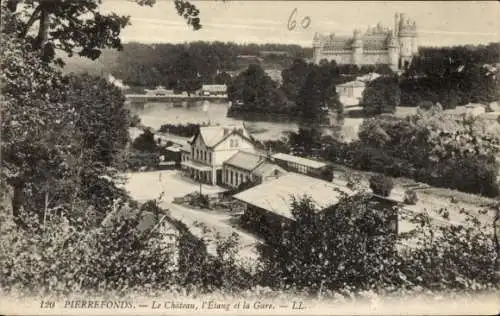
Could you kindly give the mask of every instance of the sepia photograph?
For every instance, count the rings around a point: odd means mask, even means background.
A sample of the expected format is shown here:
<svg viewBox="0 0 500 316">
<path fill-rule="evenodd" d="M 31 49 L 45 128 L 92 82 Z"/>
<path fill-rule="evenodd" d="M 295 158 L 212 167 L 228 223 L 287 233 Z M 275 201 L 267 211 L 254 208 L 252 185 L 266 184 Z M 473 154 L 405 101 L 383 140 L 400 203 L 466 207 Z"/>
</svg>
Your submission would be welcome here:
<svg viewBox="0 0 500 316">
<path fill-rule="evenodd" d="M 345 1 L 211 0 L 0 0 L 0 315 L 463 315 L 496 314 L 500 312 L 500 5 L 499 1 Z"/>
</svg>

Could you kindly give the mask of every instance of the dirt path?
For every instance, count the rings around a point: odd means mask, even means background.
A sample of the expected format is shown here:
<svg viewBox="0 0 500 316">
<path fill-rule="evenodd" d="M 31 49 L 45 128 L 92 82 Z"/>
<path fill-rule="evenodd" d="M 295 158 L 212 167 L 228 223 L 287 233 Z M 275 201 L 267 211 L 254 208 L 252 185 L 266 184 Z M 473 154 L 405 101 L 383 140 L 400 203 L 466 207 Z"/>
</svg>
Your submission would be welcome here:
<svg viewBox="0 0 500 316">
<path fill-rule="evenodd" d="M 203 238 L 207 243 L 207 248 L 211 254 L 216 255 L 217 239 L 218 235 L 223 238 L 230 237 L 233 233 L 238 235 L 239 242 L 237 258 L 240 263 L 248 263 L 255 262 L 259 256 L 256 247 L 261 241 L 257 237 L 243 231 L 231 225 L 230 221 L 232 217 L 230 214 L 217 213 L 209 210 L 202 210 L 192 209 L 173 203 L 164 202 L 161 205 L 170 211 L 170 215 L 174 218 L 181 221 L 187 225 L 192 233 L 199 238 Z"/>
</svg>

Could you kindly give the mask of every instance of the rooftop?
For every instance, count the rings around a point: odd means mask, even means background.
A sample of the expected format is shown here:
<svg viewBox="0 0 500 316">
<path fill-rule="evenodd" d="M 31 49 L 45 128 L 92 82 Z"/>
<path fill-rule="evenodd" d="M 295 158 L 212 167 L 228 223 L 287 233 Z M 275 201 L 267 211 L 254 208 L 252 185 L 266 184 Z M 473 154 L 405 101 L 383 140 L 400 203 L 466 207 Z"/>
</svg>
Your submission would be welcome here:
<svg viewBox="0 0 500 316">
<path fill-rule="evenodd" d="M 243 125 L 239 125 L 219 126 L 204 126 L 200 127 L 200 133 L 207 147 L 212 147 L 216 145 L 227 135 L 231 132 L 235 130 L 241 130 L 244 136 L 250 138 L 250 136 Z"/>
<path fill-rule="evenodd" d="M 361 81 L 355 80 L 353 81 L 352 81 L 337 85 L 337 87 L 365 87 L 365 83 Z"/>
<path fill-rule="evenodd" d="M 115 212 L 108 214 L 102 222 L 101 225 L 106 226 L 104 227 L 111 225 L 113 220 L 121 221 L 127 219 L 131 219 L 136 216 L 140 216 L 139 220 L 138 218 L 137 229 L 142 232 L 151 229 L 157 229 L 161 231 L 159 232 L 170 234 L 177 234 L 178 230 L 175 226 L 168 221 L 166 215 L 160 214 L 157 219 L 156 215 L 150 212 L 141 212 L 137 210 L 122 209 Z"/>
<path fill-rule="evenodd" d="M 293 220 L 293 216 L 291 212 L 291 205 L 293 197 L 298 198 L 308 196 L 318 210 L 322 210 L 330 206 L 337 204 L 342 196 L 342 192 L 350 195 L 355 193 L 344 187 L 322 180 L 296 173 L 288 173 L 275 180 L 261 184 L 235 195 L 234 198 L 244 202 Z"/>
<path fill-rule="evenodd" d="M 382 76 L 376 73 L 372 72 L 362 76 L 357 77 L 356 80 L 356 81 L 367 82 L 372 81 Z"/>
<path fill-rule="evenodd" d="M 223 84 L 222 85 L 214 84 L 205 84 L 203 85 L 202 86 L 202 90 L 206 91 L 219 92 L 226 92 L 227 90 L 227 86 Z"/>
<path fill-rule="evenodd" d="M 313 168 L 321 168 L 326 166 L 326 164 L 321 162 L 301 157 L 291 155 L 282 153 L 277 153 L 272 156 L 272 158 L 286 161 L 294 163 Z"/>
<path fill-rule="evenodd" d="M 225 164 L 239 168 L 244 170 L 251 171 L 264 161 L 265 157 L 259 154 L 242 151 L 238 151 L 237 153 L 232 156 L 226 161 L 223 163 Z"/>
<path fill-rule="evenodd" d="M 256 167 L 252 172 L 260 176 L 266 176 L 270 174 L 272 172 L 276 170 L 278 170 L 283 174 L 287 173 L 286 172 L 285 170 L 275 164 L 274 164 L 269 161 L 265 161 Z"/>
</svg>

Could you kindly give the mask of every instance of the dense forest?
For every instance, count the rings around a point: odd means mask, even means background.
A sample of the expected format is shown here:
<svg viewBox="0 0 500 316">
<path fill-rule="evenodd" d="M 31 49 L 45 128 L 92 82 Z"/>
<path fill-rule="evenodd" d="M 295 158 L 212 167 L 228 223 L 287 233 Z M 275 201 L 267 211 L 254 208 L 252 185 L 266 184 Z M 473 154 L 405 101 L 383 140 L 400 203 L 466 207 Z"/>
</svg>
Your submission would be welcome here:
<svg viewBox="0 0 500 316">
<path fill-rule="evenodd" d="M 125 44 L 123 51 L 117 54 L 116 63 L 110 71 L 113 75 L 121 79 L 127 84 L 132 86 L 153 87 L 161 85 L 171 88 L 175 88 L 177 77 L 182 74 L 183 69 L 179 67 L 179 59 L 185 59 L 189 66 L 193 67 L 202 82 L 207 84 L 215 82 L 217 73 L 225 71 L 240 71 L 250 63 L 260 60 L 266 67 L 284 68 L 289 66 L 295 58 L 306 58 L 312 54 L 310 49 L 295 45 L 269 44 L 242 44 L 218 42 L 192 42 L 184 44 L 152 44 L 130 43 Z M 287 55 L 277 55 L 281 52 Z"/>
</svg>

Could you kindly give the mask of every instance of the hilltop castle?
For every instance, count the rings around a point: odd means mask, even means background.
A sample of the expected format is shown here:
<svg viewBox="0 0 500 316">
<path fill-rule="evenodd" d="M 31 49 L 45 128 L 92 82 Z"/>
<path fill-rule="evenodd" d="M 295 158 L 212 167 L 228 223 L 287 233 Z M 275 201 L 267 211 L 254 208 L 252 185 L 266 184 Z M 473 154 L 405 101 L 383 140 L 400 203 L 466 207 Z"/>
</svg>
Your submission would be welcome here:
<svg viewBox="0 0 500 316">
<path fill-rule="evenodd" d="M 360 30 L 354 30 L 353 36 L 336 36 L 332 34 L 325 36 L 316 33 L 313 42 L 313 61 L 317 64 L 324 59 L 329 61 L 334 60 L 339 64 L 355 64 L 359 66 L 364 65 L 386 64 L 390 66 L 393 70 L 404 69 L 410 64 L 412 57 L 418 53 L 417 34 L 417 26 L 414 20 L 407 19 L 403 13 L 395 13 L 395 24 L 393 30 L 383 26 L 379 23 L 376 27 L 368 28 L 363 35 Z"/>
</svg>

